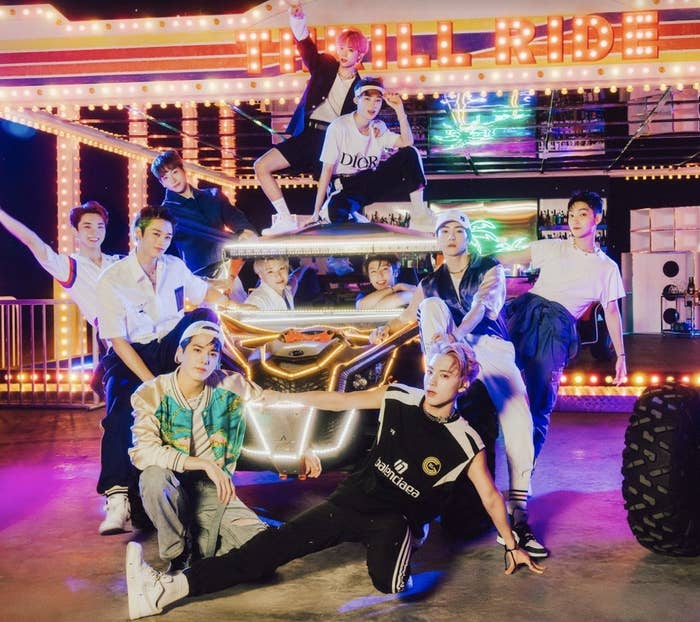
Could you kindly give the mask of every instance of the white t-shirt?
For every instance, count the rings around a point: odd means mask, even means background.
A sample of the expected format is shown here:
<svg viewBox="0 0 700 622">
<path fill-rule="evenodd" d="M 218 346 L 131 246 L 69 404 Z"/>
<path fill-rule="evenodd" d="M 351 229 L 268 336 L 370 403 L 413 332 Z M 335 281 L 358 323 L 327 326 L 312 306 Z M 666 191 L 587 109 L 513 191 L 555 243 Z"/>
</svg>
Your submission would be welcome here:
<svg viewBox="0 0 700 622">
<path fill-rule="evenodd" d="M 208 287 L 206 282 L 193 274 L 179 258 L 167 254 L 157 261 L 155 289 L 138 261 L 134 251 L 125 258 L 115 263 L 103 272 L 97 284 L 99 332 L 102 339 L 123 338 L 132 343 L 146 343 L 164 337 L 184 315 L 185 298 L 195 305 L 203 303 Z"/>
<path fill-rule="evenodd" d="M 290 288 L 287 285 L 281 297 L 274 289 L 262 281 L 259 286 L 253 290 L 245 301 L 246 304 L 250 304 L 256 306 L 259 310 L 264 311 L 290 310 L 294 308 L 293 296 Z"/>
<path fill-rule="evenodd" d="M 372 129 L 374 124 L 382 122 L 376 120 L 371 123 L 369 132 L 367 136 L 360 133 L 354 120 L 354 113 L 341 116 L 330 124 L 327 130 L 320 159 L 325 164 L 336 164 L 335 173 L 339 175 L 353 175 L 368 169 L 375 169 L 379 163 L 384 150 L 393 148 L 401 135 L 387 130 L 377 137 Z"/>
<path fill-rule="evenodd" d="M 557 302 L 566 308 L 574 318 L 578 319 L 592 302 L 599 302 L 604 305 L 625 296 L 625 292 L 618 266 L 599 249 L 593 253 L 587 253 L 575 247 L 572 240 L 540 240 L 532 243 L 531 247 L 532 269 L 540 268 L 540 274 L 531 292 L 549 300 Z"/>
<path fill-rule="evenodd" d="M 99 277 L 104 270 L 119 260 L 119 256 L 102 254 L 102 263 L 100 267 L 88 258 L 78 253 L 68 255 L 56 253 L 51 247 L 45 244 L 44 248 L 46 256 L 45 260 L 38 260 L 39 264 L 50 274 L 54 277 L 79 308 L 81 313 L 91 325 L 95 325 L 98 313 L 96 286 Z"/>
<path fill-rule="evenodd" d="M 339 117 L 348 93 L 355 79 L 354 75 L 346 79 L 341 78 L 338 73 L 335 79 L 326 99 L 316 108 L 310 116 L 311 119 L 330 123 Z"/>
</svg>

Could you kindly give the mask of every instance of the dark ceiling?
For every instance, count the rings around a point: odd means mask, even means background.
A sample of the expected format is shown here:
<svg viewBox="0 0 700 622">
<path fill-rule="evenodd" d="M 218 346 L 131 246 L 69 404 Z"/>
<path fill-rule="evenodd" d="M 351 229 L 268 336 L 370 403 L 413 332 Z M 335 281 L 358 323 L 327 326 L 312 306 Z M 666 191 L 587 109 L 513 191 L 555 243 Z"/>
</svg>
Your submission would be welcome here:
<svg viewBox="0 0 700 622">
<path fill-rule="evenodd" d="M 405 102 L 418 148 L 422 152 L 426 174 L 432 178 L 475 176 L 566 175 L 603 174 L 621 176 L 649 171 L 658 174 L 672 168 L 698 166 L 700 173 L 700 119 L 697 90 L 686 89 L 662 92 L 636 93 L 601 91 L 529 93 L 517 103 L 510 94 L 484 93 L 458 97 L 452 94 L 422 99 L 411 97 Z M 285 126 L 289 113 L 271 112 L 270 106 L 242 104 L 236 107 L 236 162 L 238 175 L 253 176 L 252 163 L 273 144 L 265 125 Z M 181 148 L 183 135 L 181 110 L 170 106 L 149 109 L 149 145 L 159 148 Z M 199 156 L 202 164 L 216 169 L 220 167 L 221 155 L 217 107 L 199 104 L 197 109 Z M 83 122 L 126 137 L 125 111 L 84 111 Z M 382 117 L 390 127 L 395 123 L 395 116 L 388 110 Z"/>
</svg>

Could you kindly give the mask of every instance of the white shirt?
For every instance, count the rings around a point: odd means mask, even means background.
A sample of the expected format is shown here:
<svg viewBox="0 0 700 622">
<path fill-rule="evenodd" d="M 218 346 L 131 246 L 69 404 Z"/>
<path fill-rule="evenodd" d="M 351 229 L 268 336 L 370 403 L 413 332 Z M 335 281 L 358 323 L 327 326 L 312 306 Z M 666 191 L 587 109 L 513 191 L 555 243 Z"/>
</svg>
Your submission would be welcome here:
<svg viewBox="0 0 700 622">
<path fill-rule="evenodd" d="M 184 315 L 185 299 L 198 306 L 204 300 L 208 287 L 205 281 L 193 275 L 180 258 L 168 255 L 161 257 L 157 263 L 155 289 L 139 263 L 134 251 L 133 252 L 125 258 L 115 263 L 103 272 L 97 283 L 99 330 L 102 339 L 123 338 L 132 343 L 146 343 L 164 337 Z"/>
<path fill-rule="evenodd" d="M 326 99 L 316 108 L 310 116 L 311 119 L 330 123 L 339 117 L 349 90 L 355 78 L 354 75 L 347 79 L 341 78 L 338 73 L 335 79 Z"/>
<path fill-rule="evenodd" d="M 531 247 L 532 269 L 540 268 L 540 274 L 531 292 L 549 300 L 554 301 L 564 306 L 577 320 L 592 302 L 599 302 L 603 305 L 626 296 L 618 266 L 599 249 L 593 253 L 587 253 L 575 247 L 572 240 L 540 240 L 532 243 Z"/>
<path fill-rule="evenodd" d="M 294 303 L 291 289 L 287 286 L 284 291 L 282 296 L 271 287 L 262 281 L 258 287 L 252 291 L 244 303 L 256 306 L 259 310 L 264 311 L 289 310 L 294 309 Z"/>
<path fill-rule="evenodd" d="M 401 135 L 386 130 L 378 137 L 374 136 L 373 125 L 382 121 L 373 121 L 370 125 L 368 136 L 363 135 L 358 129 L 354 120 L 354 113 L 341 116 L 332 122 L 326 131 L 326 135 L 320 159 L 325 164 L 336 164 L 335 173 L 339 175 L 353 175 L 368 169 L 375 169 L 380 162 L 383 151 L 394 147 Z"/>
<path fill-rule="evenodd" d="M 46 259 L 37 261 L 43 268 L 56 279 L 80 310 L 82 314 L 89 323 L 94 326 L 96 322 L 98 311 L 96 288 L 97 281 L 103 270 L 119 260 L 119 256 L 102 254 L 102 262 L 100 267 L 90 259 L 78 253 L 68 255 L 56 253 L 50 246 L 44 244 Z"/>
</svg>

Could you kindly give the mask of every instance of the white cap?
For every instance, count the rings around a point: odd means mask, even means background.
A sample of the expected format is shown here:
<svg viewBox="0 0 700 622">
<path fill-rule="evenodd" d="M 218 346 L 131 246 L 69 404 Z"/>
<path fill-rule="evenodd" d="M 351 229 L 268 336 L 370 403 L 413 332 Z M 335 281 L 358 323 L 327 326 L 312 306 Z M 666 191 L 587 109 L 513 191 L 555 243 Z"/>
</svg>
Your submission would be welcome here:
<svg viewBox="0 0 700 622">
<path fill-rule="evenodd" d="M 209 336 L 213 339 L 218 339 L 219 341 L 223 341 L 223 337 L 221 331 L 220 326 L 213 322 L 204 320 L 194 322 L 187 327 L 180 338 L 179 345 L 182 346 L 185 341 L 199 335 L 205 335 Z"/>
<path fill-rule="evenodd" d="M 466 231 L 470 231 L 470 222 L 468 216 L 463 212 L 457 209 L 448 209 L 437 213 L 436 217 L 434 230 L 436 234 L 441 227 L 450 222 L 455 222 L 462 226 Z"/>
<path fill-rule="evenodd" d="M 383 84 L 383 80 L 380 78 L 367 77 L 360 80 L 356 85 L 354 89 L 354 93 L 355 97 L 359 97 L 363 93 L 370 90 L 374 90 L 379 92 L 384 96 L 385 90 Z"/>
</svg>

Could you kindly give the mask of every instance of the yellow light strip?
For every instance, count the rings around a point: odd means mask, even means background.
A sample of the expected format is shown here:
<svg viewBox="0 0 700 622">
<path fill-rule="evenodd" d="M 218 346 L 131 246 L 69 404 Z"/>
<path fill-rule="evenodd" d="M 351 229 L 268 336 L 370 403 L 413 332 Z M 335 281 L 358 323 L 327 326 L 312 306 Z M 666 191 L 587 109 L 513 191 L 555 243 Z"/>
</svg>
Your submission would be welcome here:
<svg viewBox="0 0 700 622">
<path fill-rule="evenodd" d="M 267 372 L 272 374 L 277 377 L 281 377 L 287 380 L 294 380 L 308 376 L 318 372 L 323 368 L 345 348 L 344 344 L 340 343 L 332 347 L 328 353 L 312 365 L 308 365 L 296 372 L 287 372 L 276 365 L 270 363 L 267 359 L 267 349 L 265 344 L 260 347 L 260 359 L 261 367 Z"/>
<path fill-rule="evenodd" d="M 403 345 L 403 341 L 405 337 L 413 332 L 418 330 L 418 326 L 417 322 L 412 322 L 393 334 L 389 339 L 378 344 L 369 349 L 362 352 L 354 358 L 336 366 L 332 370 L 329 376 L 328 386 L 330 390 L 336 387 L 338 381 L 338 377 L 342 370 L 351 366 L 361 359 L 368 360 L 372 358 L 379 351 L 384 350 L 389 346 L 393 346 L 397 347 Z"/>
<path fill-rule="evenodd" d="M 387 253 L 430 253 L 438 251 L 437 241 L 432 235 L 415 232 L 415 235 L 407 234 L 403 236 L 388 234 L 384 236 L 378 235 L 361 239 L 345 240 L 340 236 L 335 236 L 330 240 L 323 240 L 323 236 L 308 236 L 296 235 L 292 240 L 277 240 L 273 243 L 266 244 L 259 242 L 237 242 L 225 248 L 227 256 L 235 257 L 296 256 L 333 255 Z"/>
</svg>

